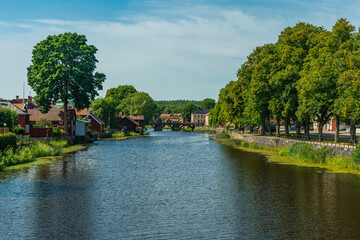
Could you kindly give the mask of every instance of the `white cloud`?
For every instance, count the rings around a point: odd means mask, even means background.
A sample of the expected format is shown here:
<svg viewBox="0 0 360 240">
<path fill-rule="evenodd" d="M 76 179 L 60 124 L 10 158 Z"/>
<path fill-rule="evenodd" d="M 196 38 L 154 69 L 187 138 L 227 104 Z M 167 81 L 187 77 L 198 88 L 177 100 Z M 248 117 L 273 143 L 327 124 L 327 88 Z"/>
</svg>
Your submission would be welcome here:
<svg viewBox="0 0 360 240">
<path fill-rule="evenodd" d="M 32 47 L 48 35 L 57 34 L 65 32 L 75 32 L 86 35 L 90 44 L 94 44 L 99 50 L 97 55 L 99 62 L 97 70 L 103 72 L 108 76 L 103 89 L 114 87 L 120 84 L 132 84 L 139 90 L 147 92 L 156 99 L 202 99 L 208 97 L 217 98 L 218 91 L 229 81 L 235 79 L 236 72 L 246 57 L 256 46 L 275 41 L 282 28 L 286 26 L 283 22 L 269 19 L 264 20 L 254 17 L 239 10 L 229 10 L 199 6 L 186 11 L 181 10 L 182 15 L 173 20 L 159 15 L 152 17 L 125 16 L 118 19 L 126 19 L 131 21 L 117 21 L 109 22 L 67 21 L 56 19 L 39 19 L 24 23 L 16 24 L 12 23 L 0 23 L 0 87 L 0 97 L 11 98 L 21 93 L 22 82 L 26 79 L 26 67 L 30 65 Z M 7 35 L 4 28 L 8 28 L 9 24 L 14 31 Z M 17 31 L 20 25 L 28 26 L 26 31 Z M 104 90 L 101 95 L 105 94 Z"/>
</svg>

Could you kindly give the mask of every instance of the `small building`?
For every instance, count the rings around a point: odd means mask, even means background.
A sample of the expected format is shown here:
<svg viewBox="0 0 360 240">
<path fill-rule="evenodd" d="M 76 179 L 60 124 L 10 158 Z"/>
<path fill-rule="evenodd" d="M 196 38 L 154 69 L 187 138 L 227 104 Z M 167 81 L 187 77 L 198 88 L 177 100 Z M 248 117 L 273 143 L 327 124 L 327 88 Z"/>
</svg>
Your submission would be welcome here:
<svg viewBox="0 0 360 240">
<path fill-rule="evenodd" d="M 197 126 L 204 126 L 206 122 L 205 119 L 206 114 L 209 114 L 210 110 L 211 109 L 199 109 L 191 113 L 191 122 L 196 124 L 194 125 Z"/>
<path fill-rule="evenodd" d="M 137 122 L 139 127 L 143 127 L 144 125 L 143 126 L 144 119 L 144 115 L 130 115 L 129 117 L 136 122 Z"/>
<path fill-rule="evenodd" d="M 84 137 L 88 136 L 89 131 L 88 126 L 89 121 L 88 123 L 88 121 L 78 120 L 76 120 L 75 123 L 75 136 L 78 137 Z"/>
<path fill-rule="evenodd" d="M 118 126 L 123 128 L 124 132 L 136 132 L 138 130 L 139 124 L 138 122 L 134 121 L 131 117 L 127 116 L 125 116 L 118 120 Z"/>
<path fill-rule="evenodd" d="M 18 126 L 24 128 L 25 130 L 25 134 L 27 134 L 29 133 L 29 129 L 30 121 L 29 119 L 30 115 L 25 111 L 20 109 L 13 104 L 9 102 L 0 102 L 0 106 L 14 111 L 17 113 L 18 117 Z"/>
<path fill-rule="evenodd" d="M 95 115 L 91 110 L 84 118 L 84 120 L 87 120 L 91 125 L 90 129 L 91 131 L 95 131 L 99 133 L 103 133 L 104 132 L 105 124 L 102 120 Z"/>
</svg>

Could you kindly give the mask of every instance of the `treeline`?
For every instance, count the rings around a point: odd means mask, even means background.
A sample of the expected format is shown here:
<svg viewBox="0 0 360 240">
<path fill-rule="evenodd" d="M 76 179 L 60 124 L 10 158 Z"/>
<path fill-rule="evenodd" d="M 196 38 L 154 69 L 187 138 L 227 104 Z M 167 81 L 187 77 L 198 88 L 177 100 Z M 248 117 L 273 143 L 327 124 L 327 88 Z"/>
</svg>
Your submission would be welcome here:
<svg viewBox="0 0 360 240">
<path fill-rule="evenodd" d="M 188 112 L 187 110 L 191 111 L 191 110 L 200 108 L 201 109 L 210 109 L 214 107 L 215 105 L 215 100 L 210 98 L 205 99 L 201 101 L 189 100 L 168 100 L 156 101 L 156 103 L 161 113 L 171 114 Z"/>
<path fill-rule="evenodd" d="M 355 31 L 355 27 L 345 19 L 339 19 L 330 31 L 314 25 L 301 22 L 292 27 L 285 28 L 280 34 L 277 42 L 258 47 L 250 54 L 237 72 L 237 80 L 229 83 L 219 92 L 219 99 L 214 108 L 210 113 L 210 124 L 218 125 L 224 122 L 229 122 L 241 127 L 249 126 L 251 131 L 254 126 L 261 125 L 263 135 L 266 124 L 270 135 L 270 118 L 277 119 L 277 136 L 279 136 L 280 123 L 282 119 L 285 123 L 285 136 L 289 135 L 288 129 L 290 122 L 296 125 L 297 136 L 300 136 L 300 127 L 303 126 L 305 138 L 309 139 L 309 126 L 312 121 L 317 121 L 319 130 L 319 141 L 323 138 L 322 131 L 324 126 L 333 116 L 336 120 L 335 142 L 338 142 L 339 122 L 342 121 L 350 126 L 351 143 L 356 143 L 356 124 L 360 124 L 360 33 Z"/>
</svg>

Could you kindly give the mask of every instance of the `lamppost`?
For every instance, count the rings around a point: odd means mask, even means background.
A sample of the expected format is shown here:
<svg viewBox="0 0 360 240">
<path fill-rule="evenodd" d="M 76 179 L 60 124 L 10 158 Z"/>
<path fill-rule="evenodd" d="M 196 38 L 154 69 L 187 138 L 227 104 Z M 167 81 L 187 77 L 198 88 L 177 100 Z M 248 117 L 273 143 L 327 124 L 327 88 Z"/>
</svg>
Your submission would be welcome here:
<svg viewBox="0 0 360 240">
<path fill-rule="evenodd" d="M 2 124 L 4 125 L 3 132 L 5 135 L 5 127 L 8 125 L 6 123 Z"/>
</svg>

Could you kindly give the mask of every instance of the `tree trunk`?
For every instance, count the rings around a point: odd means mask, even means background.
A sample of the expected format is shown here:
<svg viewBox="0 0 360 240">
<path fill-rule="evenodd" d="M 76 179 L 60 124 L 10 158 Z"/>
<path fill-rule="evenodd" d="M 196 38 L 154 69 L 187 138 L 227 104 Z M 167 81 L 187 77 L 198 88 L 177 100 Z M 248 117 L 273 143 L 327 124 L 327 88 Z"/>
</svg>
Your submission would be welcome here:
<svg viewBox="0 0 360 240">
<path fill-rule="evenodd" d="M 309 124 L 310 120 L 308 115 L 305 120 L 304 129 L 305 140 L 310 140 Z"/>
<path fill-rule="evenodd" d="M 351 120 L 350 122 L 350 144 L 355 145 L 356 143 L 356 126 Z"/>
<path fill-rule="evenodd" d="M 287 117 L 285 117 L 285 137 L 288 138 L 289 136 L 289 118 Z"/>
<path fill-rule="evenodd" d="M 64 101 L 63 99 L 64 107 L 64 115 L 63 113 L 64 119 L 63 118 L 64 125 L 64 130 L 66 134 L 69 134 L 68 121 L 68 102 L 66 98 Z"/>
<path fill-rule="evenodd" d="M 278 118 L 276 119 L 277 121 L 276 136 L 276 137 L 280 137 L 280 119 Z"/>
<path fill-rule="evenodd" d="M 319 128 L 318 126 L 319 137 L 319 141 L 323 141 L 323 124 L 321 123 L 318 124 Z"/>
<path fill-rule="evenodd" d="M 267 128 L 268 132 L 267 130 L 267 135 L 271 136 L 272 134 L 270 124 L 271 126 L 270 122 L 270 118 L 268 118 L 267 121 L 267 126 L 268 130 Z"/>
<path fill-rule="evenodd" d="M 298 120 L 295 120 L 296 132 L 296 138 L 300 139 L 301 137 L 301 135 L 300 130 L 301 126 Z"/>
<path fill-rule="evenodd" d="M 266 132 L 265 131 L 266 120 L 264 119 L 262 120 L 261 129 L 261 135 L 265 135 Z"/>
<path fill-rule="evenodd" d="M 339 143 L 339 133 L 340 119 L 339 115 L 335 115 L 336 120 L 336 124 L 335 135 L 334 143 Z"/>
</svg>

